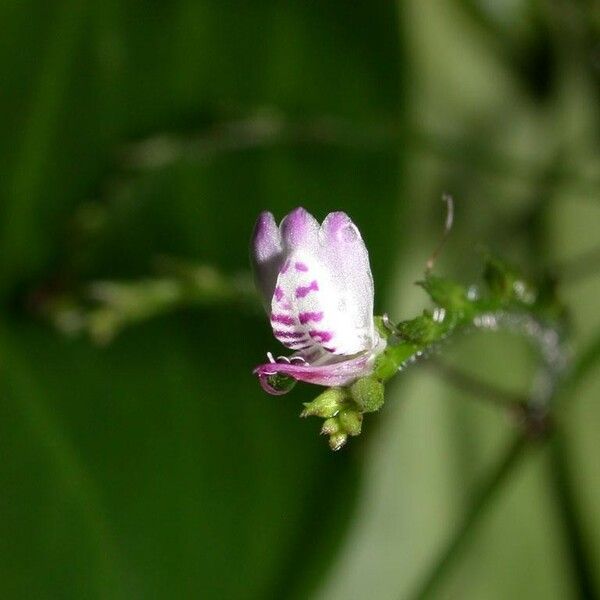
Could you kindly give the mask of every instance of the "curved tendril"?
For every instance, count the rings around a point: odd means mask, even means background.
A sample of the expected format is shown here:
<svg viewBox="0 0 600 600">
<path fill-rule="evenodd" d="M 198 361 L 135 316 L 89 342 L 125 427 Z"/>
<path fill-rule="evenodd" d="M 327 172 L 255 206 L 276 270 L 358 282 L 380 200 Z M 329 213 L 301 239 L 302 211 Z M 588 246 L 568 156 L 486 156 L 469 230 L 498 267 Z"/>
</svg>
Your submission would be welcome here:
<svg viewBox="0 0 600 600">
<path fill-rule="evenodd" d="M 441 239 L 426 263 L 426 274 L 429 274 L 432 270 L 439 255 L 444 246 L 453 226 L 454 216 L 454 202 L 453 198 L 450 194 L 444 193 L 442 196 L 442 200 L 446 205 L 446 218 Z"/>
</svg>

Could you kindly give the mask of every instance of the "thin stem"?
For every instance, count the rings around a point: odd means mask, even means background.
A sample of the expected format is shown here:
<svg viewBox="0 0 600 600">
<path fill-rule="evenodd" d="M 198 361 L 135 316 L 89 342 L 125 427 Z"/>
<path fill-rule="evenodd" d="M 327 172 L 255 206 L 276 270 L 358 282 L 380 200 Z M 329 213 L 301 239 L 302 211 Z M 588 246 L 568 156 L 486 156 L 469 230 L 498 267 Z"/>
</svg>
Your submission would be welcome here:
<svg viewBox="0 0 600 600">
<path fill-rule="evenodd" d="M 470 169 L 491 175 L 512 180 L 529 181 L 536 178 L 546 165 L 526 158 L 515 158 L 480 147 L 474 149 L 471 141 L 429 131 L 402 129 L 395 120 L 382 120 L 358 125 L 353 121 L 329 115 L 324 115 L 303 119 L 293 119 L 276 110 L 255 113 L 243 118 L 216 122 L 205 130 L 183 136 L 169 131 L 165 131 L 128 145 L 120 154 L 121 167 L 125 170 L 141 171 L 165 167 L 179 161 L 197 162 L 205 160 L 213 155 L 253 148 L 287 145 L 319 145 L 355 148 L 367 151 L 407 144 L 415 151 L 433 155 L 449 163 L 468 164 Z M 553 168 L 551 183 L 567 183 L 580 186 L 585 191 L 597 190 L 598 180 L 561 165 Z"/>
<path fill-rule="evenodd" d="M 580 598 L 593 600 L 599 596 L 595 593 L 594 568 L 589 559 L 589 550 L 584 532 L 584 525 L 581 520 L 574 491 L 572 478 L 566 453 L 567 445 L 563 430 L 557 430 L 552 437 L 550 444 L 550 453 L 551 481 L 557 506 L 568 546 L 572 569 Z"/>
<path fill-rule="evenodd" d="M 426 264 L 426 273 L 430 273 L 432 270 L 439 255 L 443 248 L 452 229 L 454 218 L 454 199 L 448 194 L 443 194 L 442 199 L 446 206 L 446 217 L 443 231 L 439 242 Z"/>
<path fill-rule="evenodd" d="M 497 465 L 480 487 L 456 532 L 434 562 L 432 568 L 419 588 L 410 597 L 416 600 L 431 597 L 441 584 L 444 578 L 459 557 L 462 550 L 471 537 L 474 530 L 513 470 L 523 458 L 527 449 L 532 446 L 532 440 L 539 440 L 540 445 L 561 435 L 559 422 L 554 421 L 554 426 L 545 428 L 541 431 L 547 434 L 535 438 L 520 434 L 513 440 Z M 582 533 L 582 528 L 577 515 L 571 488 L 565 488 L 564 483 L 568 481 L 568 472 L 560 471 L 566 464 L 558 465 L 559 472 L 554 474 L 555 482 L 560 484 L 560 500 L 563 511 L 563 520 L 569 531 L 569 540 L 574 551 L 572 558 L 580 589 L 590 594 L 581 596 L 585 598 L 597 598 L 592 577 Z M 559 388 L 555 391 L 552 405 L 564 410 L 567 400 L 575 397 L 576 389 L 591 372 L 600 360 L 600 333 L 592 341 L 579 355 L 569 372 L 559 384 Z M 558 445 L 554 450 L 560 454 L 559 459 L 565 461 L 558 437 Z M 572 520 L 575 520 L 576 527 L 572 528 Z"/>
<path fill-rule="evenodd" d="M 491 506 L 500 491 L 524 457 L 530 445 L 530 439 L 519 433 L 510 443 L 497 464 L 481 484 L 460 524 L 456 531 L 442 550 L 425 580 L 409 598 L 416 600 L 434 597 L 449 570 L 455 564 L 466 544 L 471 538 L 476 527 Z"/>
<path fill-rule="evenodd" d="M 109 343 L 123 329 L 134 324 L 189 307 L 223 306 L 235 306 L 252 311 L 260 305 L 249 274 L 227 275 L 207 265 L 191 265 L 185 262 L 162 257 L 157 265 L 161 275 L 156 277 L 125 281 L 96 281 L 88 285 L 82 297 L 65 295 L 46 297 L 42 295 L 33 306 L 60 330 L 68 334 L 88 333 L 93 341 L 99 344 Z"/>
<path fill-rule="evenodd" d="M 554 422 L 548 431 L 549 455 L 550 460 L 549 481 L 557 507 L 559 526 L 564 531 L 566 558 L 570 564 L 578 595 L 581 599 L 594 599 L 600 596 L 595 590 L 594 569 L 586 542 L 583 525 L 577 504 L 567 452 L 567 441 L 564 429 Z M 551 417 L 555 422 L 558 417 L 557 408 L 567 400 L 566 392 L 570 398 L 575 398 L 574 389 L 586 374 L 590 367 L 599 357 L 595 343 L 590 348 L 583 352 L 564 380 L 559 381 L 557 372 L 552 373 L 558 386 L 551 391 L 554 401 L 554 411 Z M 534 226 L 528 228 L 529 237 L 532 247 L 532 255 L 538 257 L 546 254 L 549 244 L 543 224 L 550 193 L 548 182 L 555 170 L 549 170 L 544 176 L 531 221 Z M 592 274 L 600 258 L 600 247 L 565 262 L 554 269 L 554 275 L 561 282 L 574 282 Z"/>
</svg>

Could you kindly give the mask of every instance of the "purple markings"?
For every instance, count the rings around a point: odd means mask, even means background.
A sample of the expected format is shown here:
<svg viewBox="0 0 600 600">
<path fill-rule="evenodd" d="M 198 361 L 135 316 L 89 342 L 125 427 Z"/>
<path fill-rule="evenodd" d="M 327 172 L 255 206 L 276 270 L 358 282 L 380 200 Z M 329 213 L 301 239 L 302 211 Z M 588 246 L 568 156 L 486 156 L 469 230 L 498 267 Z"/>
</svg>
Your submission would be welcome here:
<svg viewBox="0 0 600 600">
<path fill-rule="evenodd" d="M 295 264 L 295 268 L 297 271 L 306 272 L 310 269 L 308 267 L 305 263 L 301 262 L 296 262 Z"/>
<path fill-rule="evenodd" d="M 289 332 L 281 330 L 274 330 L 273 333 L 276 338 L 281 339 L 296 339 L 305 338 L 305 332 L 301 332 L 293 331 Z"/>
<path fill-rule="evenodd" d="M 323 349 L 331 353 L 335 353 L 336 349 L 335 347 L 325 347 L 324 345 Z"/>
<path fill-rule="evenodd" d="M 291 326 L 296 324 L 295 318 L 291 316 L 280 314 L 272 314 L 270 318 L 271 322 L 278 323 Z"/>
<path fill-rule="evenodd" d="M 278 286 L 277 286 L 274 291 L 274 296 L 276 300 L 277 301 L 281 301 L 284 295 L 284 293 L 282 289 Z"/>
<path fill-rule="evenodd" d="M 323 312 L 300 312 L 299 315 L 299 320 L 301 324 L 305 324 L 310 321 L 317 322 L 322 321 L 324 314 Z"/>
<path fill-rule="evenodd" d="M 290 266 L 290 261 L 288 258 L 284 264 L 280 271 L 281 274 L 285 274 L 289 268 Z"/>
<path fill-rule="evenodd" d="M 327 331 L 309 330 L 309 334 L 311 338 L 318 339 L 322 343 L 330 342 L 333 337 L 333 333 Z"/>
<path fill-rule="evenodd" d="M 318 281 L 314 280 L 307 286 L 298 286 L 296 289 L 296 298 L 302 298 L 308 295 L 312 291 L 319 291 Z"/>
</svg>

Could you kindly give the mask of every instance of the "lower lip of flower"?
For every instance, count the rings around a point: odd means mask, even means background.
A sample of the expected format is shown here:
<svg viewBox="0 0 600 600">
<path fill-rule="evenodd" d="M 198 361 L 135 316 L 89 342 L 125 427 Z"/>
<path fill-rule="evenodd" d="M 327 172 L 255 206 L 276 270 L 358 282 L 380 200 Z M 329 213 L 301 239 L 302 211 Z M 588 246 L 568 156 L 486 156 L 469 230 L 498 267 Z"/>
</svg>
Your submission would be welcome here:
<svg viewBox="0 0 600 600">
<path fill-rule="evenodd" d="M 311 364 L 304 361 L 291 360 L 297 357 L 278 362 L 270 362 L 257 366 L 254 372 L 259 378 L 261 385 L 266 392 L 276 395 L 286 394 L 291 389 L 296 381 L 300 381 L 325 386 L 343 386 L 348 384 L 360 377 L 366 375 L 371 371 L 373 360 L 380 350 L 379 345 L 375 349 L 367 350 L 355 355 L 347 357 L 336 357 L 336 362 L 320 365 Z"/>
</svg>

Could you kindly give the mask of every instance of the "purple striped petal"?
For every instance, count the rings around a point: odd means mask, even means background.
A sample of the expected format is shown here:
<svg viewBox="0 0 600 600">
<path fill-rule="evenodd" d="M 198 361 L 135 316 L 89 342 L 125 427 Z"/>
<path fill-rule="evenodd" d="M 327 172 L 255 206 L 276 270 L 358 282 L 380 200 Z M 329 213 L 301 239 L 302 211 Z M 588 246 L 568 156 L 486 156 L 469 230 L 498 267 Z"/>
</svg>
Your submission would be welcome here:
<svg viewBox="0 0 600 600">
<path fill-rule="evenodd" d="M 277 373 L 289 376 L 297 380 L 323 386 L 341 386 L 346 385 L 358 378 L 368 374 L 372 371 L 373 353 L 367 352 L 353 358 L 327 365 L 316 366 L 308 364 L 274 363 L 262 364 L 255 368 L 254 373 L 258 376 L 263 388 L 271 394 L 275 393 L 266 380 L 270 376 Z"/>
<path fill-rule="evenodd" d="M 300 312 L 298 316 L 300 324 L 305 324 L 309 322 L 317 322 L 322 320 L 324 315 L 323 311 L 315 312 L 305 311 L 307 312 Z"/>
<path fill-rule="evenodd" d="M 257 285 L 263 295 L 275 337 L 286 347 L 297 352 L 287 359 L 262 365 L 255 369 L 265 390 L 271 393 L 282 393 L 269 377 L 278 374 L 297 380 L 325 386 L 345 385 L 371 371 L 373 359 L 381 349 L 379 336 L 375 332 L 373 320 L 373 283 L 367 250 L 358 229 L 344 212 L 330 213 L 320 226 L 313 216 L 300 206 L 288 214 L 278 228 L 272 213 L 262 213 L 257 221 L 252 242 L 252 258 Z"/>
</svg>

